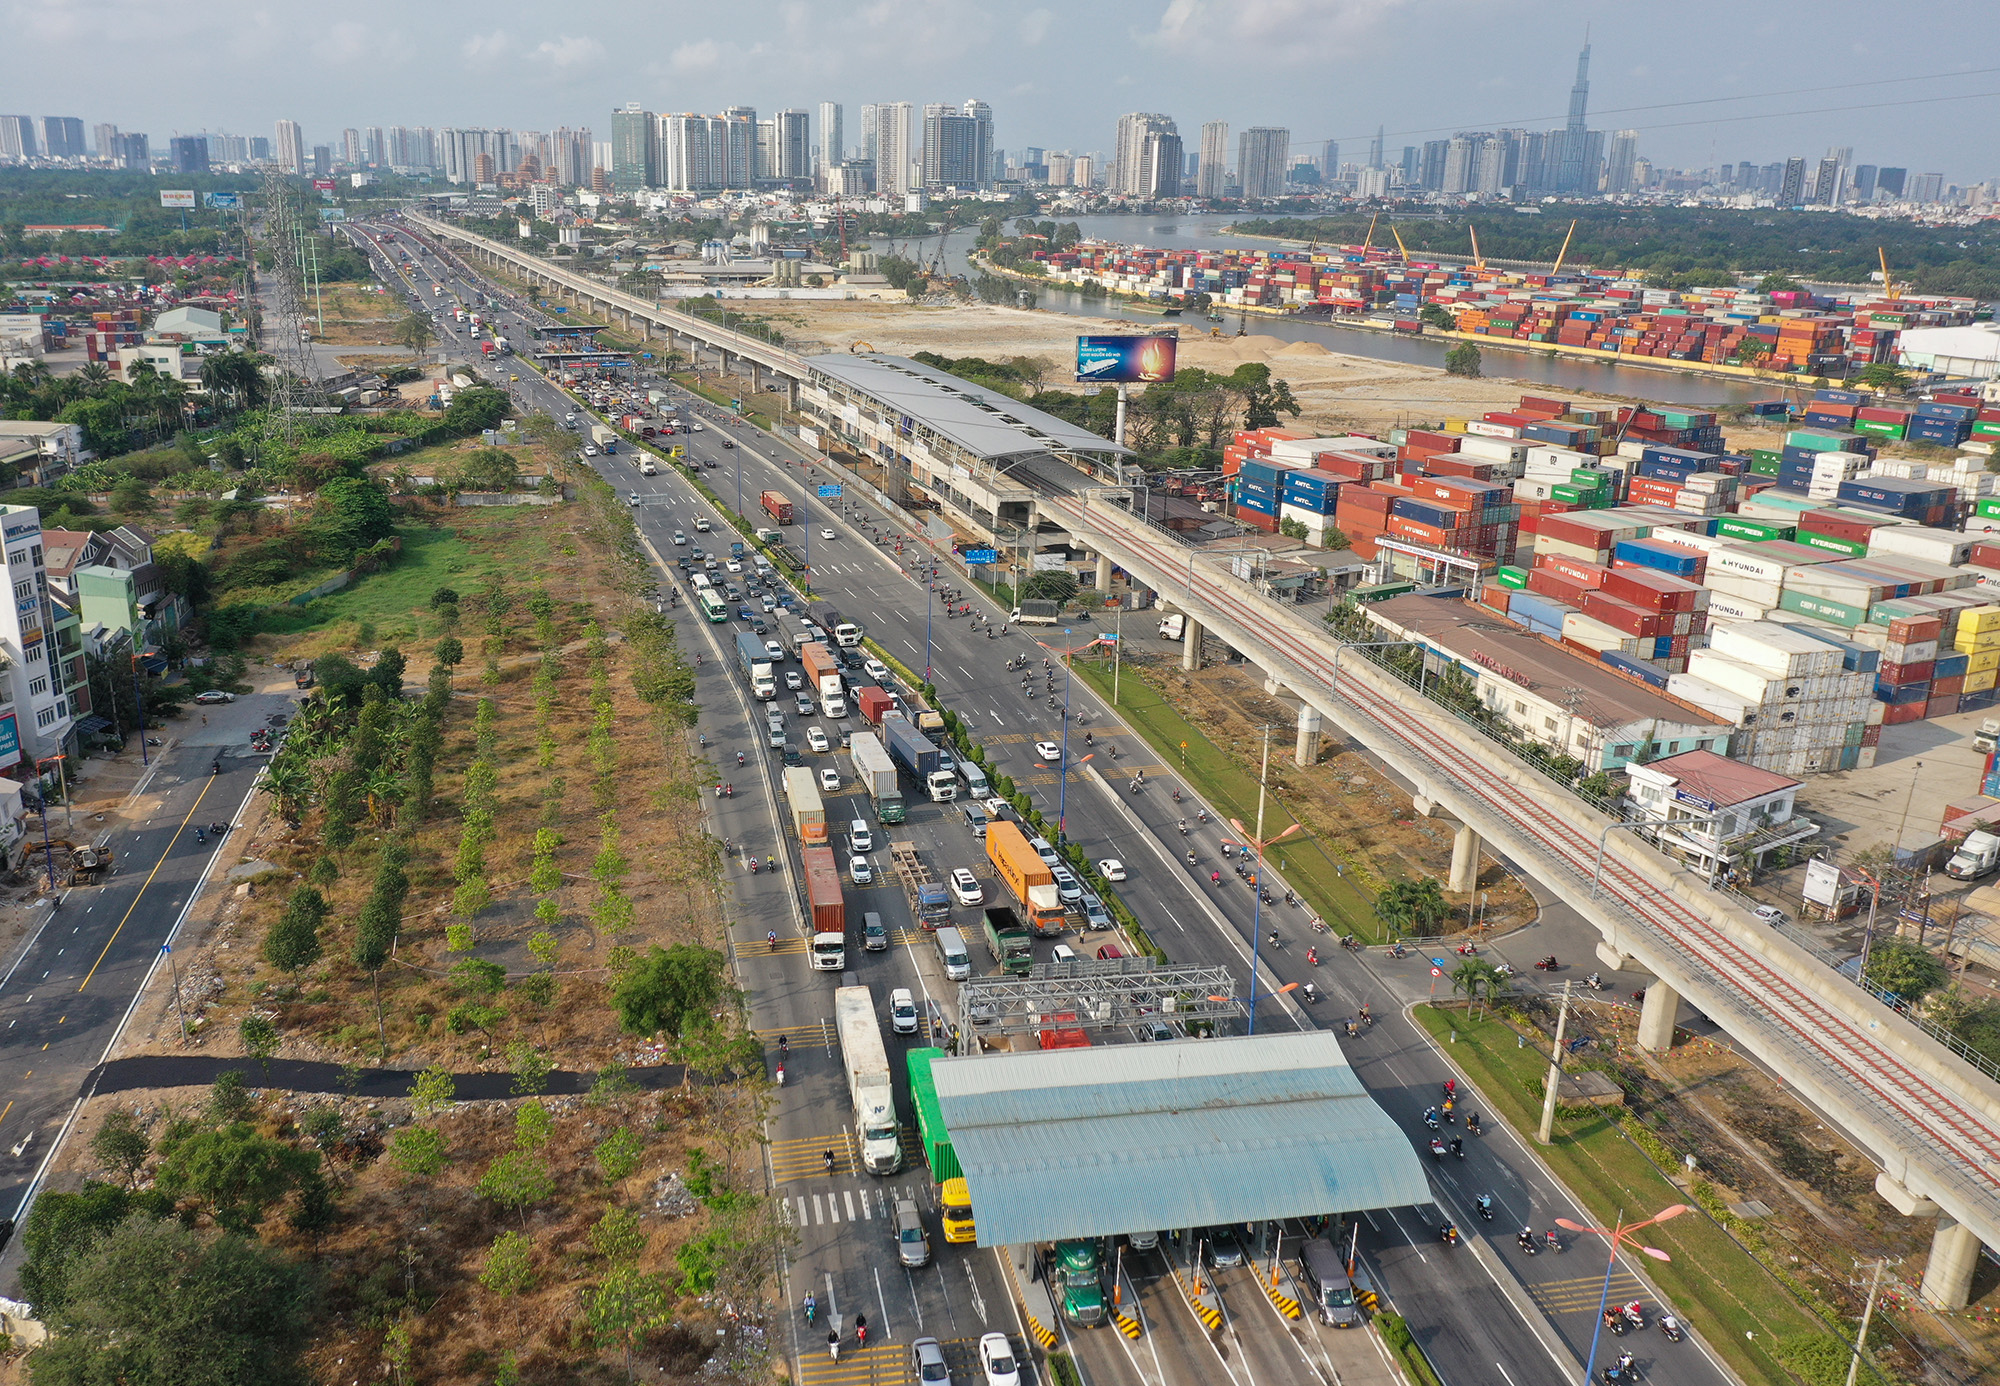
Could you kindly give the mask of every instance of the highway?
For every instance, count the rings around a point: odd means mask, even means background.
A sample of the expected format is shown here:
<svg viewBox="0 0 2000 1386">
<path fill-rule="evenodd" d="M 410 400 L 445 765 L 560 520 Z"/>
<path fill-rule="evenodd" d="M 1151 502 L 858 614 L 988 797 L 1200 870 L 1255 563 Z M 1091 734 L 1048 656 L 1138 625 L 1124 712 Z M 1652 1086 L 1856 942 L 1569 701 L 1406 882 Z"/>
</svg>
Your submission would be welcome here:
<svg viewBox="0 0 2000 1386">
<path fill-rule="evenodd" d="M 1065 693 L 1060 674 L 1028 696 L 995 663 L 1009 654 L 1043 655 L 1023 629 L 992 641 L 968 620 L 943 620 L 911 542 L 900 556 L 869 541 L 858 525 L 902 533 L 903 517 L 874 514 L 848 496 L 823 504 L 807 485 L 809 454 L 675 389 L 683 418 L 701 418 L 705 432 L 678 436 L 716 494 L 750 507 L 767 487 L 790 495 L 812 540 L 814 594 L 831 600 L 912 669 L 931 668 L 942 699 L 987 748 L 991 766 L 1033 792 L 1048 813 L 1064 798 L 1069 836 L 1094 858 L 1119 857 L 1132 871 L 1119 893 L 1175 961 L 1228 965 L 1242 980 L 1250 975 L 1252 899 L 1232 875 L 1211 887 L 1224 831 L 1212 820 L 1181 839 L 1175 821 L 1197 807 L 1170 799 L 1178 780 L 1078 681 L 1066 690 L 1071 710 L 1087 714 L 1100 767 L 1116 744 L 1118 777 L 1109 783 L 1088 766 L 1039 768 L 1031 743 L 1062 736 L 1044 689 Z M 921 1167 L 883 1181 L 843 1171 L 826 1179 L 820 1154 L 846 1127 L 846 1104 L 837 1051 L 824 1037 L 835 977 L 808 971 L 769 758 L 727 645 L 738 626 L 682 622 L 684 646 L 705 656 L 697 681 L 705 734 L 726 754 L 718 778 L 734 777 L 734 797 L 716 802 L 716 831 L 738 848 L 730 879 L 747 921 L 738 927 L 738 966 L 761 1033 L 788 1035 L 792 1058 L 771 1126 L 771 1181 L 802 1234 L 789 1271 L 793 1303 L 808 1289 L 904 1344 L 919 1331 L 960 1339 L 987 1325 L 1018 1334 L 993 1256 L 943 1246 L 932 1220 L 934 1267 L 912 1274 L 897 1268 L 882 1216 L 882 1194 L 897 1188 L 930 1203 Z M 1563 1217 L 1589 1222 L 1513 1134 L 1490 1126 L 1464 1158 L 1435 1170 L 1435 1205 L 1373 1212 L 1361 1226 L 1361 1255 L 1447 1382 L 1576 1380 L 1595 1325 L 1596 1299 L 1578 1287 L 1604 1271 L 1596 1248 L 1524 1259 L 1513 1247 L 1512 1232 Z M 1110 1332 L 1078 1332 L 1073 1345 L 1091 1382 L 1293 1381 L 1302 1367 L 1326 1382 L 1367 1380 L 1367 1336 L 1288 1331 L 1253 1287 L 1223 1285 L 1230 1323 L 1219 1339 L 1196 1326 L 1153 1257 L 1140 1258 L 1133 1277 L 1150 1329 L 1137 1344 Z M 1419 1119 L 1453 1071 L 1398 1007 L 1425 994 L 1428 966 L 1332 952 L 1316 970 L 1303 957 L 1314 936 L 1303 911 L 1277 905 L 1262 916 L 1285 946 L 1262 950 L 1263 983 L 1315 981 L 1326 995 L 1310 1016 L 1286 998 L 1259 1000 L 1258 1027 L 1334 1024 L 1368 1001 L 1381 1021 L 1346 1046 L 1358 1077 L 1420 1147 L 1429 1138 Z M 889 987 L 908 986 L 950 1013 L 952 997 L 895 886 L 849 889 L 848 911 L 880 910 L 899 946 L 848 961 L 882 1002 Z M 649 479 L 623 454 L 595 461 L 621 495 L 635 496 L 639 532 L 671 564 L 677 529 L 699 544 L 696 517 L 721 521 L 670 464 Z M 907 829 L 938 869 L 967 864 L 992 885 L 980 847 L 949 805 L 914 804 Z M 1697 1340 L 1672 1345 L 1653 1334 L 1627 1340 L 1648 1380 L 1672 1386 L 1728 1380 Z M 523 365 L 515 390 L 523 405 L 561 416 L 581 406 Z M 1534 953 L 1587 948 L 1582 927 L 1559 912 L 1534 937 Z M 823 1336 L 801 1347 L 802 1381 L 850 1379 L 826 1358 Z M 469 301 L 496 291 L 424 256 L 424 265 Z M 742 852 L 778 855 L 787 875 L 748 874 Z M 1501 1213 L 1491 1224 L 1473 1218 L 1472 1200 L 1490 1192 Z M 517 343 L 531 341 L 524 322 L 503 309 L 503 331 Z M 1446 1248 L 1437 1234 L 1450 1216 L 1468 1240 Z M 806 761 L 834 765 L 848 783 L 852 766 L 839 753 Z M 1617 1286 L 1651 1302 L 1622 1264 Z M 1124 777 L 1144 769 L 1148 787 L 1130 794 Z M 781 952 L 768 956 L 765 929 L 781 932 Z M 828 804 L 830 823 L 850 815 L 840 800 Z M 1180 858 L 1191 843 L 1199 864 L 1191 871 Z"/>
</svg>

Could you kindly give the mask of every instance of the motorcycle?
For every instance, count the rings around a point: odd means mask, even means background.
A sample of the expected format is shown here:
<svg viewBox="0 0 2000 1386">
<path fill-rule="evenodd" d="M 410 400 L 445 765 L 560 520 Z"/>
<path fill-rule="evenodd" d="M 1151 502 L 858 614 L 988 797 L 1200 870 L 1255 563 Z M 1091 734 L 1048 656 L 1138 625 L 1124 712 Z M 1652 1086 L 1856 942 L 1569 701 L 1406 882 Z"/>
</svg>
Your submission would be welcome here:
<svg viewBox="0 0 2000 1386">
<path fill-rule="evenodd" d="M 1620 1311 L 1615 1308 L 1609 1308 L 1604 1311 L 1603 1318 L 1603 1327 L 1614 1336 L 1623 1336 L 1629 1333 L 1630 1325 Z"/>
<path fill-rule="evenodd" d="M 1424 1124 L 1431 1130 L 1435 1131 L 1439 1129 L 1439 1115 L 1436 1108 L 1427 1108 L 1423 1115 Z"/>
<path fill-rule="evenodd" d="M 1392 959 L 1402 959 L 1408 956 L 1407 950 L 1400 942 L 1386 950 L 1386 956 Z"/>
<path fill-rule="evenodd" d="M 1517 1245 L 1525 1254 L 1532 1256 L 1539 1254 L 1540 1246 L 1530 1231 L 1525 1230 L 1516 1237 Z"/>
<path fill-rule="evenodd" d="M 1459 1239 L 1459 1234 L 1455 1226 L 1447 1221 L 1443 1226 L 1441 1232 L 1441 1239 L 1445 1245 L 1456 1245 Z"/>
<path fill-rule="evenodd" d="M 1320 964 L 1320 960 L 1315 948 L 1309 948 L 1307 956 L 1309 964 L 1316 969 Z"/>
<path fill-rule="evenodd" d="M 1543 959 L 1537 960 L 1534 964 L 1535 969 L 1539 971 L 1552 972 L 1558 969 L 1558 962 L 1556 956 L 1552 955 Z"/>
<path fill-rule="evenodd" d="M 1219 870 L 1211 872 L 1210 878 L 1211 884 L 1219 886 L 1222 880 Z"/>
<path fill-rule="evenodd" d="M 1477 1201 L 1477 1210 L 1481 1220 L 1492 1221 L 1493 1217 L 1492 1200 L 1490 1195 L 1482 1195 Z"/>
<path fill-rule="evenodd" d="M 1663 1315 L 1659 1322 L 1660 1330 L 1669 1341 L 1676 1342 L 1681 1341 L 1684 1335 L 1684 1331 L 1676 1318 L 1672 1314 Z"/>
<path fill-rule="evenodd" d="M 1448 1151 L 1442 1139 L 1433 1138 L 1430 1143 L 1430 1150 L 1435 1159 L 1442 1160 Z"/>
<path fill-rule="evenodd" d="M 1316 1004 L 1321 997 L 1315 985 L 1309 982 L 1302 985 L 1302 999 L 1309 1004 Z"/>
<path fill-rule="evenodd" d="M 761 860 L 752 856 L 749 860 L 749 868 L 752 875 L 758 874 L 761 868 Z"/>
<path fill-rule="evenodd" d="M 206 842 L 206 835 L 203 827 L 197 825 L 194 830 L 195 839 L 199 845 Z"/>
<path fill-rule="evenodd" d="M 1646 1326 L 1645 1311 L 1642 1303 L 1636 1300 L 1623 1306 L 1622 1314 L 1631 1327 L 1643 1330 Z"/>
<path fill-rule="evenodd" d="M 1454 1157 L 1463 1160 L 1465 1156 L 1463 1139 L 1455 1137 L 1450 1142 L 1450 1151 Z"/>
<path fill-rule="evenodd" d="M 1601 978 L 1600 974 L 1594 972 L 1586 978 L 1586 985 L 1593 990 L 1605 989 L 1608 985 Z"/>
</svg>

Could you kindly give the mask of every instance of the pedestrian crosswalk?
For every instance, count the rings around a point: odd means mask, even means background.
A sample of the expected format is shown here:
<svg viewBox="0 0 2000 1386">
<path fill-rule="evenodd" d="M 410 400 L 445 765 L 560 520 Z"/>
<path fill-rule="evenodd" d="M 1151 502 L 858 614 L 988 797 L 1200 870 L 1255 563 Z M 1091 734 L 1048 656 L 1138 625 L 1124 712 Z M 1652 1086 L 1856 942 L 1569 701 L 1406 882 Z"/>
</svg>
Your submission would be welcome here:
<svg viewBox="0 0 2000 1386">
<path fill-rule="evenodd" d="M 825 1155 L 830 1151 L 834 1157 L 833 1175 L 859 1175 L 863 1173 L 859 1153 L 850 1131 L 844 1130 L 834 1135 L 775 1140 L 768 1145 L 774 1183 L 781 1183 L 812 1178 L 828 1178 Z M 921 1143 L 915 1128 L 906 1124 L 899 1129 L 905 1169 L 912 1167 L 921 1159 Z"/>
<path fill-rule="evenodd" d="M 1597 1313 L 1601 1302 L 1615 1306 L 1646 1296 L 1645 1288 L 1631 1272 L 1620 1270 L 1612 1275 L 1608 1300 L 1605 1295 L 1605 1279 L 1601 1276 L 1590 1276 L 1570 1280 L 1530 1283 L 1526 1287 L 1530 1295 L 1545 1313 L 1555 1314 L 1582 1312 Z"/>
<path fill-rule="evenodd" d="M 866 1221 L 887 1217 L 889 1212 L 889 1188 L 871 1182 L 860 1186 L 829 1190 L 819 1193 L 786 1195 L 781 1202 L 782 1215 L 789 1225 L 800 1228 Z"/>
</svg>

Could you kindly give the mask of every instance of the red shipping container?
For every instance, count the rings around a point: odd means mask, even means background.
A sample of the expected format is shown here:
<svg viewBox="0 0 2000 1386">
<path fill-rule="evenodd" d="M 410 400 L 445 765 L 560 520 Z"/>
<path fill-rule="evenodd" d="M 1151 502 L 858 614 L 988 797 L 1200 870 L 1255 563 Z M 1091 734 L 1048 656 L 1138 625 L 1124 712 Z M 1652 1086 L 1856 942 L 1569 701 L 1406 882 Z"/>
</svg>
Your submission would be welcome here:
<svg viewBox="0 0 2000 1386">
<path fill-rule="evenodd" d="M 1896 686 L 1929 682 L 1934 672 L 1935 660 L 1924 660 L 1901 664 L 1885 661 L 1880 664 L 1877 678 L 1880 683 Z"/>
<path fill-rule="evenodd" d="M 1406 435 L 1406 445 L 1410 447 L 1445 452 L 1453 452 L 1458 449 L 1460 441 L 1459 435 L 1429 430 L 1409 430 Z"/>
<path fill-rule="evenodd" d="M 1944 630 L 1943 619 L 1938 615 L 1898 617 L 1894 619 L 1887 626 L 1887 643 L 1898 644 L 1911 644 L 1940 639 Z"/>
<path fill-rule="evenodd" d="M 1276 532 L 1278 524 L 1277 517 L 1264 515 L 1252 510 L 1237 508 L 1233 518 L 1265 532 Z"/>
<path fill-rule="evenodd" d="M 1538 570 L 1549 570 L 1584 589 L 1593 589 L 1603 587 L 1611 571 L 1602 565 L 1586 562 L 1561 555 L 1537 555 L 1535 566 Z"/>
<path fill-rule="evenodd" d="M 1899 725 L 1924 719 L 1929 704 L 1922 702 L 1912 702 L 1905 704 L 1889 704 L 1885 706 L 1883 721 L 1884 725 Z"/>
<path fill-rule="evenodd" d="M 1602 585 L 1607 593 L 1640 606 L 1658 610 L 1695 611 L 1705 604 L 1705 591 L 1700 586 L 1654 570 L 1614 567 Z"/>
<path fill-rule="evenodd" d="M 1548 537 L 1589 549 L 1607 552 L 1613 547 L 1612 535 L 1609 531 L 1563 518 L 1550 517 L 1545 509 L 1540 532 Z"/>
<path fill-rule="evenodd" d="M 1912 415 L 1907 411 L 1876 407 L 1861 407 L 1856 410 L 1854 417 L 1871 421 L 1895 424 L 1906 424 Z M 1827 406 L 1816 403 L 1813 407 L 1816 411 L 1826 412 Z"/>
<path fill-rule="evenodd" d="M 1960 695 L 1953 694 L 1946 696 L 1934 696 L 1924 704 L 1924 718 L 1929 719 L 1955 714 L 1959 709 Z"/>
<path fill-rule="evenodd" d="M 1840 539 L 1847 542 L 1867 544 L 1874 531 L 1890 526 L 1893 522 L 1885 519 L 1879 521 L 1840 514 L 1825 510 L 1800 513 L 1797 527 L 1825 536 Z"/>
<path fill-rule="evenodd" d="M 1881 726 L 1877 724 L 1866 727 L 1862 734 L 1861 746 L 1879 746 L 1881 735 Z"/>
<path fill-rule="evenodd" d="M 1980 543 L 1974 545 L 1969 552 L 1967 561 L 1969 565 L 1991 570 L 2000 570 L 2000 543 Z"/>
<path fill-rule="evenodd" d="M 1674 635 L 1673 616 L 1669 614 L 1652 612 L 1597 591 L 1585 592 L 1581 607 L 1587 615 L 1627 634 L 1648 638 Z"/>
<path fill-rule="evenodd" d="M 1931 691 L 1933 700 L 1947 696 L 1957 697 L 1962 694 L 1965 677 L 1961 674 L 1934 679 Z"/>
</svg>

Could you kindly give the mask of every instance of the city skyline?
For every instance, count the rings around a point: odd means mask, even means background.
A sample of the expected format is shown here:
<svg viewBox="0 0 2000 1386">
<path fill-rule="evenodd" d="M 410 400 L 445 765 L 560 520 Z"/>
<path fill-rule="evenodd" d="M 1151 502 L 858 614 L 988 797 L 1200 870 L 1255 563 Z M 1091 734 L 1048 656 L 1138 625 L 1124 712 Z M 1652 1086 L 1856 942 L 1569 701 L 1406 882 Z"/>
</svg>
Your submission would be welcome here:
<svg viewBox="0 0 2000 1386">
<path fill-rule="evenodd" d="M 903 0 L 785 12 L 778 23 L 614 0 L 593 10 L 589 28 L 507 0 L 481 9 L 478 23 L 361 0 L 305 44 L 265 5 L 225 0 L 200 12 L 141 18 L 104 32 L 72 11 L 22 8 L 12 21 L 18 55 L 9 109 L 149 132 L 155 149 L 208 130 L 271 132 L 280 118 L 300 122 L 307 144 L 340 147 L 344 129 L 389 124 L 530 129 L 608 125 L 610 111 L 633 99 L 652 111 L 815 110 L 825 101 L 856 111 L 888 94 L 922 107 L 975 92 L 992 107 L 1002 146 L 1094 151 L 1115 162 L 1110 138 L 1122 114 L 1153 109 L 1177 122 L 1190 153 L 1204 123 L 1290 130 L 1288 160 L 1334 141 L 1360 151 L 1383 125 L 1390 153 L 1462 130 L 1561 127 L 1571 71 L 1588 23 L 1593 47 L 1592 125 L 1633 131 L 1651 163 L 1692 169 L 1847 144 L 1879 163 L 1939 170 L 1959 184 L 2000 176 L 2000 157 L 1982 132 L 2000 92 L 1963 62 L 1941 71 L 1926 33 L 1874 25 L 1865 55 L 1840 36 L 1864 15 L 1858 0 L 1828 0 L 1807 25 L 1706 0 L 1691 0 L 1674 27 L 1565 0 L 1507 17 L 1474 0 L 1161 0 L 1072 15 L 916 5 Z M 1406 38 L 1448 23 L 1470 62 L 1449 82 L 1411 81 Z M 255 61 L 214 92 L 153 80 L 180 47 Z M 1973 53 L 2000 30 L 1991 6 L 1944 0 L 1935 15 Z M 67 70 L 87 51 L 97 92 L 126 91 L 115 110 L 80 100 Z M 1343 65 L 1337 97 L 1311 78 L 1310 62 L 1336 46 Z M 1721 50 L 1704 37 L 1704 14 L 1739 39 Z M 436 59 L 420 84 L 409 77 L 425 54 Z M 1924 81 L 1884 80 L 1916 71 Z"/>
</svg>

